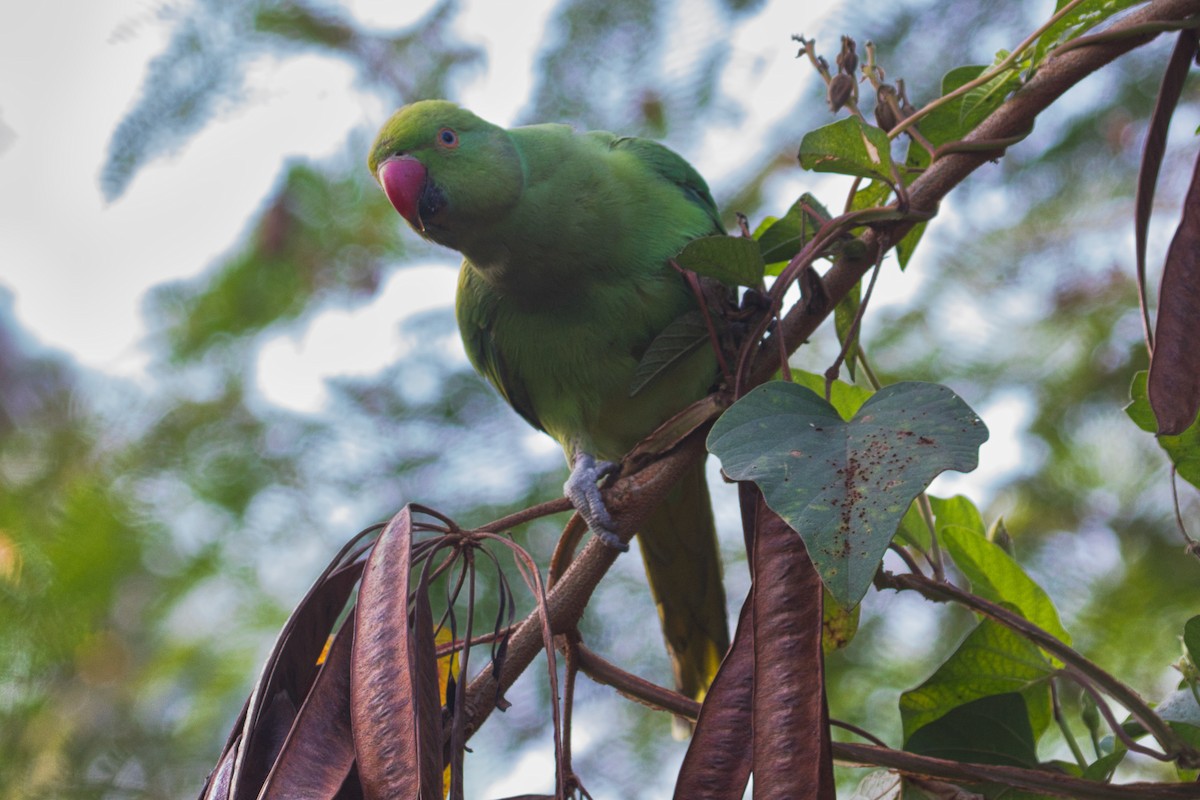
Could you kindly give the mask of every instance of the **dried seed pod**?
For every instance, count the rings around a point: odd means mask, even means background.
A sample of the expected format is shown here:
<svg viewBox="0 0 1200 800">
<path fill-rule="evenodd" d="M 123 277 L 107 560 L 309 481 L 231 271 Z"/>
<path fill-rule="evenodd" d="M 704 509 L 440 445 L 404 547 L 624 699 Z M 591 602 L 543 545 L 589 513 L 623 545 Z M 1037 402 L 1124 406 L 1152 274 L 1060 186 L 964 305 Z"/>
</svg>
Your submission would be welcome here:
<svg viewBox="0 0 1200 800">
<path fill-rule="evenodd" d="M 890 132 L 899 122 L 896 99 L 897 95 L 895 88 L 889 84 L 883 84 L 878 88 L 874 114 L 878 126 L 886 132 Z"/>
<path fill-rule="evenodd" d="M 831 110 L 837 111 L 853 98 L 856 87 L 856 83 L 853 77 L 843 72 L 839 72 L 831 81 L 828 87 L 827 97 Z"/>
<path fill-rule="evenodd" d="M 843 35 L 841 50 L 836 58 L 836 62 L 840 72 L 853 76 L 857 70 L 858 62 L 855 41 L 848 36 Z"/>
</svg>

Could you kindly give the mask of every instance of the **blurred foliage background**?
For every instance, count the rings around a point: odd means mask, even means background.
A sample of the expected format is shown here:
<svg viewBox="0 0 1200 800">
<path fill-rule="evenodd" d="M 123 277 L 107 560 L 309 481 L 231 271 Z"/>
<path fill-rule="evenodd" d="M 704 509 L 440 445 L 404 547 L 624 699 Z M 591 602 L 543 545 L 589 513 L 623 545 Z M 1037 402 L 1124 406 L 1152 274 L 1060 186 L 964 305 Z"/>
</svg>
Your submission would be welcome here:
<svg viewBox="0 0 1200 800">
<path fill-rule="evenodd" d="M 362 166 L 371 129 L 361 129 L 331 159 L 280 161 L 278 182 L 231 251 L 195 279 L 155 287 L 146 305 L 155 357 L 150 381 L 136 385 L 84 370 L 14 326 L 9 294 L 0 298 L 0 798 L 174 798 L 198 792 L 280 623 L 342 540 L 412 500 L 433 506 L 466 525 L 558 495 L 563 462 L 465 366 L 448 305 L 397 322 L 419 345 L 378 375 L 333 381 L 325 409 L 306 415 L 273 406 L 253 390 L 261 345 L 271 334 L 302 330 L 326 310 L 366 308 L 392 273 L 416 262 L 453 261 L 409 236 Z M 1166 458 L 1122 413 L 1133 372 L 1146 366 L 1132 273 L 1132 195 L 1142 134 L 1170 44 L 1164 39 L 1089 79 L 1042 119 L 1032 137 L 951 195 L 904 276 L 890 262 L 863 339 L 884 378 L 946 382 L 980 411 L 1009 456 L 971 490 L 990 520 L 1003 514 L 1020 558 L 1053 596 L 1079 649 L 1153 699 L 1170 689 L 1182 622 L 1200 610 L 1197 563 L 1183 556 L 1172 515 Z M 1016 44 L 1053 10 L 1050 2 L 863 0 L 842 6 L 817 29 L 751 34 L 769 4 L 760 0 L 559 0 L 551 5 L 521 108 L 522 121 L 555 121 L 663 138 L 709 174 L 726 213 L 779 214 L 806 188 L 837 209 L 843 190 L 799 173 L 793 154 L 803 132 L 833 120 L 806 62 L 795 62 L 796 82 L 809 87 L 799 102 L 767 108 L 728 72 L 765 52 L 794 51 L 789 33 L 811 34 L 831 61 L 839 33 L 874 42 L 890 77 L 903 77 L 917 105 L 935 95 L 942 73 Z M 190 0 L 170 7 L 171 41 L 145 72 L 143 91 L 112 136 L 100 183 L 109 198 L 119 198 L 141 166 L 177 149 L 214 119 L 245 102 L 242 85 L 253 58 L 316 54 L 352 66 L 363 89 L 390 107 L 423 97 L 450 96 L 487 65 L 479 40 L 465 36 L 475 5 L 445 1 L 403 31 L 373 29 L 340 6 L 307 0 Z M 899 744 L 898 694 L 926 677 L 964 635 L 968 615 L 908 597 L 869 594 L 858 637 L 829 663 L 831 712 Z M 685 745 L 668 737 L 669 721 L 582 680 L 577 715 L 577 769 L 595 797 L 665 797 Z M 534 668 L 509 696 L 515 705 L 473 740 L 467 779 L 483 797 L 552 786 L 544 680 Z M 639 673 L 662 681 L 668 673 L 637 557 L 621 558 L 589 610 L 584 636 L 594 648 Z M 1171 148 L 1163 174 L 1155 242 L 1161 255 L 1188 172 L 1187 146 Z M 734 615 L 748 584 L 731 491 L 719 511 Z M 823 331 L 794 361 L 821 372 L 835 353 L 832 332 Z M 532 553 L 547 560 L 557 531 L 554 520 L 517 533 Z M 1193 99 L 1173 130 L 1189 134 L 1198 120 Z M 1184 518 L 1196 519 L 1195 495 L 1184 488 Z M 727 135 L 756 120 L 761 136 Z M 540 784 L 511 779 L 539 767 Z"/>
</svg>

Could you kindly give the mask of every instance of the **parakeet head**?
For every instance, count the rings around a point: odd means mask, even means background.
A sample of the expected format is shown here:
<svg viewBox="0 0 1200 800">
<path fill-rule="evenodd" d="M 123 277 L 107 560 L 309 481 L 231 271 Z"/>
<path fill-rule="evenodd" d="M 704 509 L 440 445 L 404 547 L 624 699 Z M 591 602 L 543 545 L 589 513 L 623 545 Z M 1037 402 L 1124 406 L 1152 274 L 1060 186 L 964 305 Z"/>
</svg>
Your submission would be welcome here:
<svg viewBox="0 0 1200 800">
<path fill-rule="evenodd" d="M 507 132 L 446 100 L 423 100 L 401 108 L 384 125 L 373 144 L 367 165 L 397 211 L 423 236 L 455 248 L 456 232 L 468 226 L 501 220 L 519 198 L 524 181 L 520 158 Z"/>
</svg>

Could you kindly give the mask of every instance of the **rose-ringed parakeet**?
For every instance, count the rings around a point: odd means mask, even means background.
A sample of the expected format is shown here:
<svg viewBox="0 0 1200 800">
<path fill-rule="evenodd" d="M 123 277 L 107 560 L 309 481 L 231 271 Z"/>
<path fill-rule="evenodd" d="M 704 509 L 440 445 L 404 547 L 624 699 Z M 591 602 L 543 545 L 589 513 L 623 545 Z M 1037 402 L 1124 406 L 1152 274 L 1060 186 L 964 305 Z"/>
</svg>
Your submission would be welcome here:
<svg viewBox="0 0 1200 800">
<path fill-rule="evenodd" d="M 400 109 L 382 128 L 369 155 L 368 166 L 397 210 L 422 237 L 463 253 L 455 313 L 470 361 L 520 415 L 561 442 L 573 471 L 565 489 L 594 532 L 619 546 L 596 485 L 607 461 L 616 461 L 664 420 L 707 392 L 717 378 L 716 358 L 709 347 L 700 347 L 632 394 L 632 376 L 648 346 L 670 323 L 697 306 L 697 299 L 668 260 L 693 238 L 724 231 L 705 180 L 682 158 L 657 142 L 599 132 L 577 133 L 565 125 L 536 125 L 505 130 L 447 101 L 421 101 Z M 639 533 L 639 542 L 680 691 L 701 700 L 729 644 L 719 552 L 702 463 L 684 477 Z"/>
</svg>

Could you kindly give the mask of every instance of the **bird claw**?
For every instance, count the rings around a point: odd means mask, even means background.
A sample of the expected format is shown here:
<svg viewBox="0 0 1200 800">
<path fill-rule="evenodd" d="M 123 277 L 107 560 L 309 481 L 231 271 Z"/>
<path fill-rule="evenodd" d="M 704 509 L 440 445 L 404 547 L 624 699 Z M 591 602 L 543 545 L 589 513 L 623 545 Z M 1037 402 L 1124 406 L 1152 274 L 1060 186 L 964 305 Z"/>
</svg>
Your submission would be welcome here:
<svg viewBox="0 0 1200 800">
<path fill-rule="evenodd" d="M 619 469 L 619 464 L 604 461 L 598 462 L 589 453 L 579 453 L 575 456 L 572 471 L 564 486 L 564 492 L 593 533 L 607 545 L 621 552 L 629 551 L 629 545 L 621 540 L 616 531 L 616 526 L 603 501 L 598 484 L 601 479 L 616 473 Z"/>
</svg>

